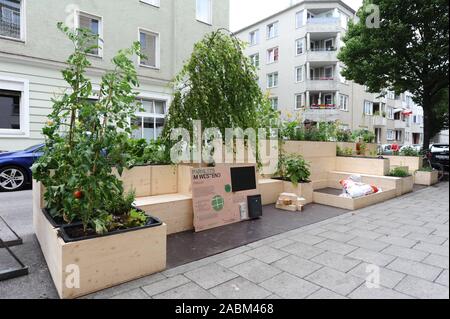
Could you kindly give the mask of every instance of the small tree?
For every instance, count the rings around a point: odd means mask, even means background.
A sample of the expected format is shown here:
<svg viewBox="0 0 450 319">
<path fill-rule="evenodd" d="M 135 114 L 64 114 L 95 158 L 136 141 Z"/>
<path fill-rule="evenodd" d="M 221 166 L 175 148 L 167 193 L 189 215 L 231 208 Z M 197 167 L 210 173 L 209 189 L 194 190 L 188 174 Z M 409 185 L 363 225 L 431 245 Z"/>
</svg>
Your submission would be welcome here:
<svg viewBox="0 0 450 319">
<path fill-rule="evenodd" d="M 120 51 L 112 61 L 115 66 L 115 70 L 105 73 L 101 80 L 99 92 L 94 94 L 91 81 L 85 76 L 86 69 L 91 65 L 86 55 L 92 50 L 92 44 L 97 38 L 87 30 L 72 31 L 60 23 L 57 27 L 64 32 L 74 45 L 74 52 L 67 61 L 68 67 L 61 73 L 71 88 L 61 97 L 53 101 L 53 109 L 43 133 L 46 138 L 46 146 L 44 155 L 33 167 L 33 176 L 44 184 L 47 190 L 45 196 L 50 214 L 55 217 L 60 217 L 69 223 L 75 220 L 82 220 L 85 232 L 90 226 L 100 234 L 108 231 L 116 216 L 125 216 L 133 211 L 131 205 L 134 199 L 133 194 L 125 196 L 122 183 L 111 171 L 115 167 L 121 175 L 129 155 L 125 152 L 129 136 L 132 131 L 129 120 L 134 114 L 138 107 L 136 103 L 136 94 L 132 88 L 138 86 L 137 74 L 131 56 L 139 53 L 139 43 L 135 43 L 131 49 Z"/>
<path fill-rule="evenodd" d="M 355 24 L 351 23 L 344 39 L 345 45 L 338 58 L 346 64 L 343 74 L 346 78 L 367 86 L 372 93 L 380 92 L 385 89 L 393 90 L 398 94 L 409 90 L 414 96 L 414 101 L 424 109 L 424 149 L 428 149 L 429 143 L 432 136 L 433 127 L 437 127 L 439 132 L 441 123 L 433 121 L 441 116 L 435 105 L 440 101 L 439 97 L 449 85 L 448 77 L 449 25 L 449 8 L 447 0 L 410 1 L 400 0 L 364 0 L 363 6 L 358 12 L 359 21 Z M 373 9 L 373 5 L 378 5 L 380 16 L 380 25 L 376 26 L 377 18 Z"/>
</svg>

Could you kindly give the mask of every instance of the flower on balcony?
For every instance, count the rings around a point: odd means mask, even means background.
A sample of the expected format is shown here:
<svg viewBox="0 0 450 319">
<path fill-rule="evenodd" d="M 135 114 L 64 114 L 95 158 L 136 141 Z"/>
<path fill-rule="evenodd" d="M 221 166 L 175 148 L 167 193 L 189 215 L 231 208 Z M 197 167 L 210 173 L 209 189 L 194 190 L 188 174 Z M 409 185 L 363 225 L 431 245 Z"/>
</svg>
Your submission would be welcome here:
<svg viewBox="0 0 450 319">
<path fill-rule="evenodd" d="M 334 109 L 336 108 L 336 104 L 312 104 L 311 107 L 313 109 Z"/>
</svg>

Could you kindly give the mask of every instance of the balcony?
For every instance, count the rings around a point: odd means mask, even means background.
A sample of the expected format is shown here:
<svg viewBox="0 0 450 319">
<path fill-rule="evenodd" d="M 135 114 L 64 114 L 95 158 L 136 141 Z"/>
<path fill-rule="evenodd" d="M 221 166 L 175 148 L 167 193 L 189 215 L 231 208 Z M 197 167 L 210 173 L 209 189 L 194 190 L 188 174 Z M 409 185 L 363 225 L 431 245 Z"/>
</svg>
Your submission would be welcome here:
<svg viewBox="0 0 450 319">
<path fill-rule="evenodd" d="M 323 104 L 319 105 L 314 103 L 309 109 L 305 109 L 302 114 L 305 120 L 316 122 L 320 122 L 337 121 L 339 118 L 339 111 L 335 104 Z"/>
<path fill-rule="evenodd" d="M 376 127 L 383 127 L 387 126 L 387 119 L 385 117 L 378 115 L 377 115 L 373 117 L 373 126 Z"/>
<path fill-rule="evenodd" d="M 309 32 L 335 32 L 338 28 L 340 25 L 340 19 L 338 18 L 328 17 L 325 17 L 321 18 L 311 18 L 307 20 L 306 27 L 306 31 Z"/>
<path fill-rule="evenodd" d="M 407 125 L 408 124 L 404 121 L 400 120 L 395 120 L 394 123 L 395 129 L 399 130 L 403 130 L 406 129 Z"/>
<path fill-rule="evenodd" d="M 337 56 L 337 49 L 333 47 L 331 48 L 316 48 L 308 50 L 307 55 L 307 61 L 312 62 L 324 62 L 322 61 L 336 62 L 338 61 Z"/>
<path fill-rule="evenodd" d="M 307 91 L 337 91 L 337 83 L 338 83 L 334 77 L 313 77 L 307 80 L 305 85 Z"/>
</svg>

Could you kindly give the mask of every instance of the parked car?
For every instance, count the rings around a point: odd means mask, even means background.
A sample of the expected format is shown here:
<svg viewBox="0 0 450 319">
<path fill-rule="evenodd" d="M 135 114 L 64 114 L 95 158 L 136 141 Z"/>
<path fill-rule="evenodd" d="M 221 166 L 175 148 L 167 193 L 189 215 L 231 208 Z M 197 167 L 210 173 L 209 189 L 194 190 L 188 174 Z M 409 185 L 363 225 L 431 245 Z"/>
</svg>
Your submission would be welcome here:
<svg viewBox="0 0 450 319">
<path fill-rule="evenodd" d="M 412 145 L 406 145 L 400 148 L 400 152 L 404 150 L 406 148 L 411 148 L 420 153 L 422 150 L 423 146 L 419 144 L 414 144 Z"/>
<path fill-rule="evenodd" d="M 42 156 L 43 152 L 44 144 L 39 144 L 20 151 L 0 153 L 0 191 L 4 191 L 8 192 L 21 190 L 32 183 L 32 176 L 31 167 L 38 158 Z"/>
<path fill-rule="evenodd" d="M 432 144 L 430 147 L 430 151 L 433 153 L 437 153 L 445 151 L 449 152 L 449 145 L 447 144 Z"/>
<path fill-rule="evenodd" d="M 443 144 L 435 144 L 430 147 L 430 152 L 428 155 L 428 157 L 431 163 L 432 167 L 433 167 L 439 170 L 444 170 L 449 171 L 449 145 Z"/>
<path fill-rule="evenodd" d="M 396 144 L 383 144 L 385 145 L 381 145 L 381 149 L 379 151 L 380 154 L 383 155 L 394 155 L 393 146 L 394 145 L 396 145 L 397 149 L 401 149 L 401 146 L 400 146 Z"/>
</svg>

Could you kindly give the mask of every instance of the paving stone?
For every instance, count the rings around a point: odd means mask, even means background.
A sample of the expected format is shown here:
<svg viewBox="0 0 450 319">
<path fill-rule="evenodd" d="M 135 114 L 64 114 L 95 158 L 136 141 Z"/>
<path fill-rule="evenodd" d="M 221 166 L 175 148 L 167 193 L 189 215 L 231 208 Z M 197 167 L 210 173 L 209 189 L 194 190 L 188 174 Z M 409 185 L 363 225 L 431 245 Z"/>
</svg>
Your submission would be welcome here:
<svg viewBox="0 0 450 319">
<path fill-rule="evenodd" d="M 420 299 L 449 299 L 449 291 L 448 287 L 443 286 L 439 284 L 433 283 L 429 281 L 418 278 L 412 276 L 408 276 L 400 282 L 395 289 L 400 292 L 407 294 Z"/>
<path fill-rule="evenodd" d="M 437 230 L 432 233 L 432 234 L 437 236 L 449 238 L 449 233 L 450 235 L 449 231 L 441 231 Z"/>
<path fill-rule="evenodd" d="M 267 264 L 262 262 L 258 260 L 253 260 L 243 263 L 232 268 L 230 270 L 251 281 L 256 283 L 260 283 L 264 281 L 273 277 L 281 272 L 279 269 Z"/>
<path fill-rule="evenodd" d="M 429 222 L 425 224 L 425 228 L 426 227 L 434 228 L 436 230 L 445 231 L 449 231 L 449 226 L 442 223 L 438 223 L 435 221 L 433 222 Z"/>
<path fill-rule="evenodd" d="M 263 246 L 246 252 L 246 254 L 263 262 L 267 263 L 271 263 L 283 258 L 288 255 L 286 252 L 267 246 Z"/>
<path fill-rule="evenodd" d="M 214 295 L 209 292 L 193 282 L 186 284 L 157 295 L 152 298 L 157 299 L 183 299 L 187 300 L 202 299 L 215 299 Z"/>
<path fill-rule="evenodd" d="M 324 252 L 324 250 L 310 245 L 303 244 L 299 242 L 290 245 L 282 248 L 282 250 L 286 252 L 297 256 L 306 259 L 310 259 Z"/>
<path fill-rule="evenodd" d="M 320 243 L 314 246 L 321 248 L 325 250 L 344 255 L 346 255 L 355 250 L 359 248 L 358 247 L 346 244 L 338 241 L 332 240 L 327 240 L 325 241 Z"/>
<path fill-rule="evenodd" d="M 150 298 L 142 289 L 138 288 L 133 290 L 132 290 L 115 296 L 110 299 L 134 300 L 133 299 L 139 300 L 137 299 L 150 299 Z"/>
<path fill-rule="evenodd" d="M 380 285 L 387 288 L 393 288 L 407 275 L 381 267 L 379 268 L 380 274 Z M 370 274 L 374 271 L 369 267 L 373 266 L 367 263 L 362 263 L 350 271 L 349 274 L 367 280 Z"/>
<path fill-rule="evenodd" d="M 447 239 L 447 238 L 434 235 L 427 235 L 413 232 L 407 235 L 406 238 L 418 241 L 419 242 L 429 243 L 431 244 L 442 245 Z"/>
<path fill-rule="evenodd" d="M 204 266 L 198 269 L 185 273 L 185 276 L 193 281 L 203 288 L 205 289 L 209 289 L 222 283 L 230 280 L 237 277 L 238 275 L 223 267 L 217 264 L 209 264 L 211 265 Z"/>
<path fill-rule="evenodd" d="M 334 241 L 346 242 L 356 237 L 355 235 L 338 232 L 332 231 L 327 231 L 318 235 L 321 237 L 323 237 L 329 239 L 336 240 Z"/>
<path fill-rule="evenodd" d="M 272 264 L 272 266 L 276 267 L 284 271 L 294 275 L 298 277 L 302 278 L 310 274 L 324 266 L 318 264 L 296 256 L 291 255 Z"/>
<path fill-rule="evenodd" d="M 269 244 L 268 245 L 273 248 L 279 249 L 289 245 L 295 242 L 295 241 L 288 239 L 283 239 L 276 241 Z"/>
<path fill-rule="evenodd" d="M 399 230 L 409 231 L 411 234 L 411 232 L 415 232 L 429 235 L 430 234 L 434 231 L 435 231 L 435 229 L 427 227 L 421 226 L 404 225 L 400 227 Z"/>
<path fill-rule="evenodd" d="M 367 238 L 359 237 L 358 237 L 348 242 L 348 244 L 371 250 L 378 251 L 380 251 L 385 248 L 389 246 L 389 244 L 377 241 L 378 240 L 372 240 Z"/>
<path fill-rule="evenodd" d="M 241 254 L 239 255 L 238 255 L 221 260 L 217 262 L 220 265 L 227 268 L 230 268 L 240 264 L 248 261 L 252 259 L 253 258 L 247 255 Z"/>
<path fill-rule="evenodd" d="M 269 300 L 280 300 L 284 298 L 280 298 L 282 297 L 275 295 L 277 294 L 272 294 L 268 297 L 264 299 Z"/>
<path fill-rule="evenodd" d="M 311 235 L 318 235 L 328 231 L 327 229 L 324 229 L 320 227 L 317 227 L 306 231 L 305 233 Z"/>
<path fill-rule="evenodd" d="M 307 281 L 294 276 L 287 273 L 282 273 L 262 283 L 261 286 L 266 289 L 285 299 L 302 299 L 307 297 L 320 289 L 320 287 Z"/>
<path fill-rule="evenodd" d="M 382 267 L 387 265 L 393 261 L 396 257 L 365 249 L 361 248 L 359 248 L 348 255 L 348 257 L 361 260 L 371 264 L 378 265 L 376 266 Z"/>
<path fill-rule="evenodd" d="M 448 269 L 449 269 L 449 257 L 442 256 L 433 254 L 431 254 L 423 260 L 424 263 L 441 268 Z"/>
<path fill-rule="evenodd" d="M 392 245 L 387 248 L 381 251 L 384 254 L 390 255 L 398 257 L 415 261 L 421 261 L 425 259 L 429 254 L 430 253 L 428 253 L 413 249 Z"/>
<path fill-rule="evenodd" d="M 351 230 L 352 228 L 348 226 L 344 225 L 342 225 L 335 223 L 332 223 L 328 224 L 321 227 L 332 231 L 333 231 L 345 233 Z"/>
<path fill-rule="evenodd" d="M 365 281 L 362 279 L 342 272 L 326 267 L 321 269 L 306 277 L 305 279 L 313 283 L 326 288 L 338 294 L 345 296 L 361 285 Z"/>
<path fill-rule="evenodd" d="M 392 236 L 383 236 L 379 238 L 376 240 L 383 242 L 394 245 L 409 248 L 411 248 L 418 243 L 416 240 L 408 239 L 400 237 Z"/>
<path fill-rule="evenodd" d="M 373 231 L 381 234 L 399 237 L 404 237 L 411 233 L 409 230 L 403 230 L 387 227 L 379 227 Z"/>
<path fill-rule="evenodd" d="M 322 254 L 311 259 L 311 261 L 315 262 L 328 267 L 344 272 L 346 272 L 353 268 L 357 266 L 361 261 L 353 258 L 330 252 L 326 252 Z"/>
<path fill-rule="evenodd" d="M 262 299 L 266 298 L 272 294 L 270 292 L 251 282 L 241 277 L 237 278 L 232 280 L 224 283 L 216 287 L 211 289 L 210 292 L 216 297 L 220 299 Z"/>
<path fill-rule="evenodd" d="M 402 224 L 416 226 L 421 226 L 425 225 L 425 222 L 419 220 L 407 218 L 400 217 L 402 218 L 397 218 L 395 221 Z"/>
<path fill-rule="evenodd" d="M 445 270 L 444 270 L 436 280 L 435 282 L 445 286 L 449 287 L 449 270 L 447 269 Z"/>
<path fill-rule="evenodd" d="M 325 238 L 313 235 L 309 235 L 305 233 L 303 233 L 290 237 L 290 239 L 306 244 L 313 245 L 314 245 L 323 241 L 326 240 Z"/>
<path fill-rule="evenodd" d="M 448 247 L 443 246 L 439 245 L 430 244 L 426 243 L 421 243 L 414 246 L 414 249 L 431 253 L 443 256 L 449 257 L 449 251 Z"/>
<path fill-rule="evenodd" d="M 409 296 L 399 292 L 394 291 L 394 290 L 382 287 L 374 288 L 369 288 L 365 285 L 362 285 L 350 294 L 348 297 L 352 299 L 378 299 L 382 300 L 393 299 L 414 299 Z"/>
<path fill-rule="evenodd" d="M 330 299 L 334 300 L 339 299 L 347 299 L 347 298 L 334 292 L 324 288 L 321 288 L 321 289 L 309 296 L 307 299 L 320 300 L 325 300 Z"/>
<path fill-rule="evenodd" d="M 351 235 L 354 235 L 354 237 L 358 237 L 367 238 L 373 240 L 383 236 L 382 234 L 375 232 L 371 230 L 355 229 L 352 230 L 347 233 Z M 375 228 L 377 228 L 376 226 Z"/>
<path fill-rule="evenodd" d="M 153 296 L 169 290 L 174 288 L 185 284 L 189 282 L 189 279 L 181 275 L 176 275 L 178 276 L 173 277 L 147 285 L 143 286 L 142 288 L 149 296 Z"/>
<path fill-rule="evenodd" d="M 387 268 L 403 273 L 431 281 L 434 281 L 442 271 L 442 269 L 436 267 L 413 261 L 399 258 L 387 266 Z"/>
<path fill-rule="evenodd" d="M 375 225 L 392 228 L 401 228 L 399 227 L 403 226 L 405 225 L 397 222 L 396 222 L 384 220 L 376 220 L 372 222 Z"/>
</svg>

